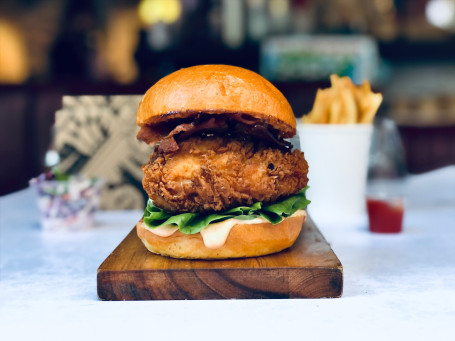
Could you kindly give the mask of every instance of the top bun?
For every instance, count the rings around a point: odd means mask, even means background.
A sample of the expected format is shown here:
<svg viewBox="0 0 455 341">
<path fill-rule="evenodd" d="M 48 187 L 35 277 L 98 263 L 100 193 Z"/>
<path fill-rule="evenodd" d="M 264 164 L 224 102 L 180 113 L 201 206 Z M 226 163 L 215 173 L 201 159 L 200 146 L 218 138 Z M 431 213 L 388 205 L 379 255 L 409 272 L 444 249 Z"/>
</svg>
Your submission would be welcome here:
<svg viewBox="0 0 455 341">
<path fill-rule="evenodd" d="M 137 114 L 137 122 L 139 126 L 155 124 L 177 118 L 188 117 L 201 112 L 212 114 L 241 113 L 250 115 L 265 121 L 281 132 L 283 137 L 293 137 L 296 132 L 296 121 L 291 106 L 281 92 L 263 77 L 252 71 L 238 67 L 226 65 L 202 65 L 181 69 L 161 79 L 146 92 L 139 106 Z"/>
</svg>

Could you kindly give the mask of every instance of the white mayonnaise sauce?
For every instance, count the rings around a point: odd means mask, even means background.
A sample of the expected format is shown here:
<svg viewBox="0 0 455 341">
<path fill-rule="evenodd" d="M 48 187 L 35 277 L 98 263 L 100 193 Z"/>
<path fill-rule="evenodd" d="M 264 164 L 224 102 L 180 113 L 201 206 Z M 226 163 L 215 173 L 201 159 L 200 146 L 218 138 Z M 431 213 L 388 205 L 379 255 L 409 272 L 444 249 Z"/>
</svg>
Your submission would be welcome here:
<svg viewBox="0 0 455 341">
<path fill-rule="evenodd" d="M 232 218 L 221 222 L 215 223 L 209 225 L 204 229 L 200 232 L 203 239 L 204 243 L 207 248 L 214 249 L 218 248 L 224 245 L 228 236 L 230 231 L 234 225 L 241 223 L 242 224 L 256 224 L 266 222 L 265 218 L 259 217 L 261 218 L 257 218 L 249 220 L 241 220 Z"/>
<path fill-rule="evenodd" d="M 148 229 L 153 233 L 161 237 L 168 237 L 175 233 L 178 229 L 178 226 L 177 226 L 173 224 L 168 224 L 170 225 L 165 225 L 152 229 Z"/>
</svg>

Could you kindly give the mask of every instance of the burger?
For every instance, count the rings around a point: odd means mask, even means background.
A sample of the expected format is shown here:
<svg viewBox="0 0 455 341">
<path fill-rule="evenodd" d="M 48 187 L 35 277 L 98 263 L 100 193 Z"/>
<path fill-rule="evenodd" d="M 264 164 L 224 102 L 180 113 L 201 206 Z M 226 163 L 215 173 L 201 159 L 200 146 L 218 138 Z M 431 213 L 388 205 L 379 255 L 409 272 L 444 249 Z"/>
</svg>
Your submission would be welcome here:
<svg viewBox="0 0 455 341">
<path fill-rule="evenodd" d="M 250 257 L 275 253 L 290 247 L 298 237 L 306 217 L 305 207 L 310 203 L 305 196 L 308 168 L 303 152 L 295 148 L 288 140 L 296 134 L 296 121 L 290 105 L 281 92 L 263 77 L 251 71 L 239 67 L 224 65 L 202 65 L 179 70 L 161 79 L 146 92 L 137 110 L 137 124 L 141 127 L 136 137 L 153 147 L 149 162 L 142 167 L 144 175 L 143 186 L 150 199 L 144 212 L 144 216 L 137 224 L 137 233 L 147 249 L 153 253 L 176 258 L 201 259 L 216 259 Z"/>
</svg>

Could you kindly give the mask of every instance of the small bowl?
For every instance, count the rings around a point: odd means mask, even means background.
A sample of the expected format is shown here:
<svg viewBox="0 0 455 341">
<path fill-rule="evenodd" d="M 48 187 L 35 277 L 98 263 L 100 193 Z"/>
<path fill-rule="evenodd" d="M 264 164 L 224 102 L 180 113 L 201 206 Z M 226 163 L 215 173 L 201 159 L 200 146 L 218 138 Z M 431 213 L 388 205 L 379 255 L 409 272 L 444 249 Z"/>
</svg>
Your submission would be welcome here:
<svg viewBox="0 0 455 341">
<path fill-rule="evenodd" d="M 100 195 L 101 191 L 102 181 L 96 178 L 88 178 L 80 175 L 70 176 L 64 180 L 58 180 L 50 179 L 49 173 L 44 173 L 30 180 L 29 185 L 37 190 L 37 199 L 42 229 L 51 231 L 68 230 L 78 230 L 90 228 L 94 226 L 94 214 L 98 208 Z"/>
</svg>

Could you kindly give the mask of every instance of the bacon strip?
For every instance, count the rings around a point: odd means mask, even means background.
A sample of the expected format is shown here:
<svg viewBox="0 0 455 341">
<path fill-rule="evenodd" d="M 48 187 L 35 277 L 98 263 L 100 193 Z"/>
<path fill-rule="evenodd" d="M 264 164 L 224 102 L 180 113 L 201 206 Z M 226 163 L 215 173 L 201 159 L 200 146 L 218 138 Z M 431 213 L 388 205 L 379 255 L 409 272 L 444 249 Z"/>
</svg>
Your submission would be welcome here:
<svg viewBox="0 0 455 341">
<path fill-rule="evenodd" d="M 231 131 L 242 136 L 255 136 L 263 141 L 280 148 L 288 149 L 292 147 L 290 143 L 275 135 L 266 124 L 253 117 L 248 117 L 243 114 L 233 114 L 228 116 L 213 116 L 204 120 L 197 118 L 193 121 L 189 123 L 182 123 L 171 129 L 169 125 L 155 126 L 153 128 L 149 126 L 142 126 L 137 135 L 137 138 L 144 141 L 149 144 L 155 143 L 159 143 L 158 150 L 165 152 L 173 152 L 179 149 L 176 139 L 180 140 L 185 139 L 199 132 L 220 133 Z M 228 117 L 233 120 L 228 121 Z"/>
<path fill-rule="evenodd" d="M 254 136 L 271 145 L 273 145 L 279 148 L 286 149 L 292 149 L 292 144 L 288 141 L 276 137 L 265 125 L 261 124 L 248 125 L 238 124 L 236 129 L 240 134 L 248 136 L 249 135 Z"/>
<path fill-rule="evenodd" d="M 183 139 L 195 134 L 199 132 L 217 132 L 219 133 L 228 130 L 228 125 L 224 117 L 213 117 L 207 120 L 197 123 L 192 128 L 187 130 L 182 133 L 179 137 Z"/>
<path fill-rule="evenodd" d="M 258 122 L 260 120 L 256 118 L 248 115 L 242 114 L 238 113 L 240 114 L 235 114 L 231 116 L 236 120 L 240 122 L 248 125 L 252 125 Z"/>
<path fill-rule="evenodd" d="M 167 153 L 175 152 L 178 151 L 179 147 L 177 143 L 174 138 L 175 137 L 168 137 L 160 142 L 158 146 L 158 152 Z"/>
<path fill-rule="evenodd" d="M 141 140 L 147 143 L 147 144 L 156 143 L 160 141 L 165 138 L 168 134 L 160 131 L 157 129 L 152 129 L 148 126 L 142 126 L 137 134 L 137 139 Z"/>
</svg>

